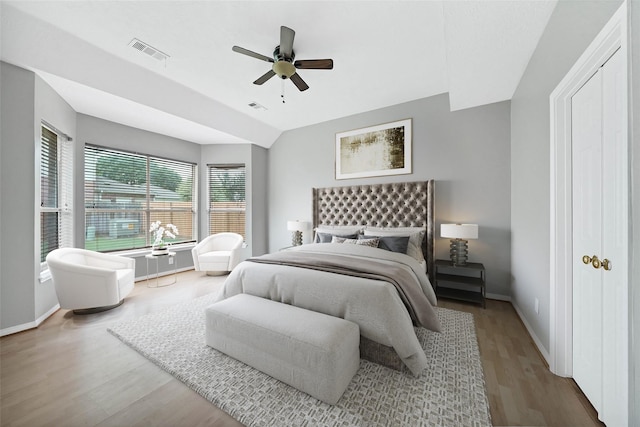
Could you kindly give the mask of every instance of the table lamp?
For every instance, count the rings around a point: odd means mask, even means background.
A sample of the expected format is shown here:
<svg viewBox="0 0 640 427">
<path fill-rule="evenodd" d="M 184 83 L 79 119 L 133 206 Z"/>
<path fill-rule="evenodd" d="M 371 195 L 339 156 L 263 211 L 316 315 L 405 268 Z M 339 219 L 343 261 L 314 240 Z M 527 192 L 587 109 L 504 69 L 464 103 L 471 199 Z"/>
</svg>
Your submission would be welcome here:
<svg viewBox="0 0 640 427">
<path fill-rule="evenodd" d="M 303 231 L 308 228 L 308 222 L 295 220 L 291 220 L 287 222 L 287 226 L 288 230 L 292 232 L 292 245 L 297 246 L 302 245 L 302 241 Z"/>
<path fill-rule="evenodd" d="M 450 258 L 455 266 L 466 265 L 468 257 L 468 239 L 478 239 L 478 224 L 441 224 L 441 237 L 451 239 L 450 250 Z"/>
</svg>

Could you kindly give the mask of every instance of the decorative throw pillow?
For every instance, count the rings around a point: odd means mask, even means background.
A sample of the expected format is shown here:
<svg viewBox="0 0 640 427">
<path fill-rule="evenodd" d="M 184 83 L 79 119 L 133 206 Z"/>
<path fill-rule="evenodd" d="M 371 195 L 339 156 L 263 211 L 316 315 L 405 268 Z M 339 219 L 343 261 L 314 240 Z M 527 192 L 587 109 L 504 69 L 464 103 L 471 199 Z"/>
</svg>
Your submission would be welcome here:
<svg viewBox="0 0 640 427">
<path fill-rule="evenodd" d="M 377 238 L 363 238 L 365 239 L 359 238 L 352 238 L 350 239 L 345 239 L 342 243 L 349 244 L 353 244 L 371 247 L 377 248 L 379 243 L 379 239 Z"/>
<path fill-rule="evenodd" d="M 422 243 L 425 237 L 426 229 L 421 227 L 409 227 L 387 228 L 367 227 L 364 231 L 364 236 L 408 236 L 409 238 L 406 254 L 412 257 L 421 263 L 425 261 L 423 252 L 422 251 Z"/>
<path fill-rule="evenodd" d="M 378 247 L 382 249 L 403 254 L 407 254 L 407 252 L 410 236 L 370 236 L 372 237 L 377 237 L 379 241 Z M 369 236 L 359 235 L 358 238 L 361 239 L 365 239 L 369 238 Z"/>
</svg>

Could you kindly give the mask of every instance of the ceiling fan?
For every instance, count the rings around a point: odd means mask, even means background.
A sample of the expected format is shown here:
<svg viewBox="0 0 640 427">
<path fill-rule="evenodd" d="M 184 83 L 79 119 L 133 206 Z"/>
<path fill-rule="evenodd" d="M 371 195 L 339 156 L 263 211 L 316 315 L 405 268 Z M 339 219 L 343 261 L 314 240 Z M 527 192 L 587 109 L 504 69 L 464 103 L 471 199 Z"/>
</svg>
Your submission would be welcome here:
<svg viewBox="0 0 640 427">
<path fill-rule="evenodd" d="M 290 79 L 296 86 L 301 91 L 307 90 L 309 87 L 296 71 L 296 69 L 324 69 L 329 70 L 333 68 L 333 59 L 298 60 L 294 62 L 295 56 L 293 49 L 293 43 L 295 35 L 295 31 L 285 26 L 281 26 L 280 39 L 280 45 L 276 46 L 273 53 L 273 58 L 260 54 L 238 46 L 233 46 L 232 51 L 250 56 L 273 64 L 270 70 L 253 82 L 255 85 L 261 85 L 277 74 L 282 80 Z"/>
</svg>

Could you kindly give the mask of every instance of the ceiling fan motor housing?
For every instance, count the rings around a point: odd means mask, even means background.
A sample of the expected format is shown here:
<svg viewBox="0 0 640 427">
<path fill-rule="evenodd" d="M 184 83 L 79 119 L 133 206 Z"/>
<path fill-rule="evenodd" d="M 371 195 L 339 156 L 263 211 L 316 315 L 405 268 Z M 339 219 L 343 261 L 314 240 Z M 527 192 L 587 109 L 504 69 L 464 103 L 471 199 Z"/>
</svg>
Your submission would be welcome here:
<svg viewBox="0 0 640 427">
<path fill-rule="evenodd" d="M 295 58 L 295 54 L 293 50 L 291 50 L 291 57 L 288 57 L 284 54 L 280 52 L 280 45 L 276 46 L 273 52 L 273 57 L 276 62 L 281 61 L 293 62 Z"/>
</svg>

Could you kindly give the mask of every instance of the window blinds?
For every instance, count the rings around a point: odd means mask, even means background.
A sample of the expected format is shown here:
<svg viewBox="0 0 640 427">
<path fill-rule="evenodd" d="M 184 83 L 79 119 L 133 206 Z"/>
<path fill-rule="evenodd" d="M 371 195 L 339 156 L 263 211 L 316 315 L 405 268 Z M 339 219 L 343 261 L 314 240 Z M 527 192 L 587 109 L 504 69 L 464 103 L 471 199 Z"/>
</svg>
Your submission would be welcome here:
<svg viewBox="0 0 640 427">
<path fill-rule="evenodd" d="M 40 262 L 44 262 L 48 254 L 59 247 L 59 220 L 58 197 L 59 193 L 58 182 L 59 173 L 58 166 L 58 144 L 57 135 L 52 131 L 42 126 L 41 131 L 40 158 L 40 192 L 41 196 L 40 211 L 40 239 L 41 243 L 40 258 Z"/>
<path fill-rule="evenodd" d="M 159 158 L 141 154 L 125 152 L 97 146 L 85 145 L 85 248 L 104 252 L 118 250 L 144 248 L 152 245 L 153 240 L 149 232 L 151 222 L 160 221 L 164 225 L 171 223 L 178 227 L 179 235 L 174 239 L 169 239 L 170 244 L 193 241 L 195 233 L 195 187 L 196 165 L 189 163 Z"/>
<path fill-rule="evenodd" d="M 246 203 L 245 190 L 246 186 L 245 165 L 209 165 L 209 189 L 208 194 L 209 200 L 208 204 L 209 216 L 209 230 L 210 234 L 225 232 L 233 232 L 241 235 L 246 238 L 245 232 L 246 214 Z"/>
<path fill-rule="evenodd" d="M 40 192 L 41 196 L 40 215 L 40 239 L 41 243 L 40 262 L 44 262 L 48 253 L 60 247 L 71 247 L 73 243 L 73 148 L 72 143 L 64 135 L 60 135 L 43 125 L 41 129 L 40 154 Z"/>
<path fill-rule="evenodd" d="M 191 241 L 195 239 L 194 229 L 195 219 L 194 186 L 194 175 L 195 165 L 171 160 L 149 157 L 149 213 L 151 222 L 160 221 L 164 225 L 168 223 L 174 224 L 178 229 L 180 233 L 179 241 Z"/>
</svg>

